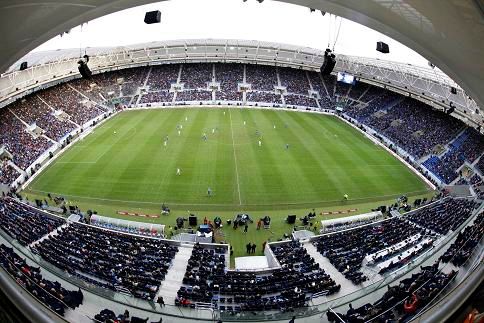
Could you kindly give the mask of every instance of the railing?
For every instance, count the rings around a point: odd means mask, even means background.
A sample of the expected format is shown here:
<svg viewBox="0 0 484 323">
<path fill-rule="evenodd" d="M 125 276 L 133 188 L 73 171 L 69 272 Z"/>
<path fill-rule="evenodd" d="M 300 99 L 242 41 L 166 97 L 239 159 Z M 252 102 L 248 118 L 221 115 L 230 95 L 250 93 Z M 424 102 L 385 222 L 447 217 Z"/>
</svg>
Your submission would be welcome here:
<svg viewBox="0 0 484 323">
<path fill-rule="evenodd" d="M 236 315 L 232 312 L 225 312 L 210 308 L 201 308 L 181 307 L 168 304 L 163 307 L 155 302 L 141 299 L 128 295 L 117 293 L 115 291 L 93 285 L 56 267 L 43 259 L 28 248 L 21 245 L 10 237 L 1 229 L 0 236 L 15 249 L 18 254 L 22 254 L 33 262 L 41 266 L 44 272 L 48 272 L 52 275 L 56 276 L 69 283 L 108 300 L 155 314 L 160 314 L 169 316 L 190 318 L 196 320 L 210 321 L 216 319 L 221 319 L 225 321 L 254 321 L 289 320 L 292 316 L 303 317 L 318 315 L 322 315 L 330 309 L 345 311 L 348 303 L 368 303 L 382 296 L 386 291 L 386 286 L 406 275 L 410 275 L 418 270 L 420 265 L 434 257 L 440 257 L 443 251 L 462 229 L 468 225 L 477 215 L 484 205 L 481 205 L 479 209 L 471 216 L 457 229 L 442 239 L 438 245 L 418 257 L 405 266 L 398 269 L 381 279 L 372 282 L 363 288 L 348 294 L 333 299 L 325 295 L 314 295 L 308 307 L 295 309 L 288 312 L 273 311 L 265 312 L 243 312 Z M 482 260 L 482 255 L 477 250 L 471 259 L 474 263 L 479 254 Z M 96 313 L 86 313 L 92 316 Z M 108 303 L 104 306 L 109 308 Z M 479 251 L 482 253 L 482 246 Z"/>
<path fill-rule="evenodd" d="M 470 256 L 463 265 L 459 267 L 459 274 L 455 278 L 448 282 L 445 287 L 440 290 L 433 300 L 432 300 L 415 315 L 413 319 L 419 321 L 426 315 L 430 313 L 434 307 L 443 299 L 449 295 L 452 291 L 459 287 L 462 282 L 475 271 L 478 267 L 483 265 L 484 259 L 484 237 L 481 238 L 478 244 L 472 252 Z M 450 262 L 445 265 L 449 266 Z"/>
<path fill-rule="evenodd" d="M 139 309 L 152 313 L 170 316 L 190 318 L 196 320 L 209 321 L 213 320 L 214 315 L 212 309 L 197 309 L 196 311 L 189 307 L 181 307 L 169 304 L 162 306 L 154 301 L 150 301 L 137 298 L 124 294 L 118 293 L 113 290 L 106 289 L 89 283 L 56 267 L 43 259 L 38 255 L 34 253 L 28 248 L 23 246 L 16 240 L 12 240 L 4 231 L 0 229 L 0 236 L 20 255 L 25 257 L 42 268 L 42 270 L 84 290 L 113 302 Z M 95 313 L 84 313 L 93 317 Z M 104 306 L 109 308 L 108 303 Z"/>
</svg>

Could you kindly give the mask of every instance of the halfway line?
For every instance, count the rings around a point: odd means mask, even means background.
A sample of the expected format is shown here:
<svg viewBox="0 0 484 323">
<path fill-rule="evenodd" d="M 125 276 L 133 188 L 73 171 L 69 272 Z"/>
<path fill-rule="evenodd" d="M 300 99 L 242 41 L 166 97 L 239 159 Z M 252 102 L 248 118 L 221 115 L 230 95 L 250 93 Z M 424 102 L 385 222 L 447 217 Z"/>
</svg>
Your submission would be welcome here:
<svg viewBox="0 0 484 323">
<path fill-rule="evenodd" d="M 234 138 L 232 122 L 231 114 L 231 110 L 229 108 L 229 113 L 231 129 L 232 140 L 234 157 L 236 174 L 236 178 L 238 193 L 239 201 L 239 205 L 242 205 L 241 201 L 241 197 L 239 179 L 238 169 L 236 153 L 235 148 Z"/>
</svg>

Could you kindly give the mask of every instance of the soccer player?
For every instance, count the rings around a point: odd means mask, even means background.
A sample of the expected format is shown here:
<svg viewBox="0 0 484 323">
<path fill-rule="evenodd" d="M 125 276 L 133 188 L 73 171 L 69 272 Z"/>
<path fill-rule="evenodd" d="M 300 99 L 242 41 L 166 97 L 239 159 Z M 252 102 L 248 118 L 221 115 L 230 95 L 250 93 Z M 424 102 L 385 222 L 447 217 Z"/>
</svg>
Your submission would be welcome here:
<svg viewBox="0 0 484 323">
<path fill-rule="evenodd" d="M 177 168 L 176 175 L 179 175 L 177 176 L 181 175 L 181 171 L 180 168 Z"/>
<path fill-rule="evenodd" d="M 273 128 L 276 129 L 276 125 L 274 123 Z"/>
<path fill-rule="evenodd" d="M 344 194 L 344 200 L 347 201 L 348 199 L 348 194 Z"/>
<path fill-rule="evenodd" d="M 260 139 L 258 142 L 259 146 L 260 148 L 262 144 L 261 140 Z"/>
<path fill-rule="evenodd" d="M 207 141 L 207 137 L 206 133 L 203 133 L 202 139 L 205 141 Z"/>
<path fill-rule="evenodd" d="M 287 142 L 285 146 L 286 150 L 289 149 L 289 144 Z"/>
<path fill-rule="evenodd" d="M 215 128 L 212 129 L 212 134 L 216 133 L 215 132 Z"/>
<path fill-rule="evenodd" d="M 211 197 L 212 195 L 212 191 L 210 187 L 208 187 L 207 192 L 208 197 Z"/>
<path fill-rule="evenodd" d="M 178 131 L 178 135 L 180 136 L 181 135 L 181 131 L 179 129 Z"/>
</svg>

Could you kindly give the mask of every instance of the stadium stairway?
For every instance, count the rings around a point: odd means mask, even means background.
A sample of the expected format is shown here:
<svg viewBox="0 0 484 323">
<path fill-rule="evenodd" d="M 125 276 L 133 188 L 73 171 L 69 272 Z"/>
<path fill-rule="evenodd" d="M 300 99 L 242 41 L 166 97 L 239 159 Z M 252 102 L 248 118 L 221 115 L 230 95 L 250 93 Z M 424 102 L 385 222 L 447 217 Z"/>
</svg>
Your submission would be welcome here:
<svg viewBox="0 0 484 323">
<path fill-rule="evenodd" d="M 170 305 L 174 305 L 176 296 L 178 291 L 182 285 L 182 283 L 186 270 L 188 263 L 188 261 L 191 256 L 193 249 L 193 244 L 186 244 L 182 243 L 172 262 L 172 265 L 169 269 L 166 275 L 164 280 L 161 284 L 157 294 L 155 297 L 155 302 L 159 296 L 162 296 L 165 303 Z"/>
<path fill-rule="evenodd" d="M 54 236 L 58 234 L 58 230 L 62 229 L 63 230 L 70 224 L 67 222 L 65 223 L 54 230 L 50 232 L 49 232 L 37 240 L 33 242 L 29 245 L 29 247 L 33 247 L 44 240 L 51 236 Z"/>
<path fill-rule="evenodd" d="M 352 282 L 345 278 L 343 274 L 338 271 L 330 262 L 327 258 L 321 255 L 321 254 L 313 244 L 308 242 L 309 243 L 303 243 L 303 245 L 306 249 L 309 255 L 318 263 L 320 268 L 324 270 L 336 283 L 341 285 L 341 291 L 344 291 L 345 294 L 349 294 L 361 288 L 361 286 L 354 285 Z M 327 297 L 328 299 L 337 298 L 342 296 L 341 292 L 334 294 Z"/>
<path fill-rule="evenodd" d="M 20 174 L 25 176 L 26 174 L 26 172 L 19 167 L 13 162 L 10 160 L 7 161 L 8 165 L 9 165 L 13 168 Z M 476 162 L 477 164 L 477 161 Z"/>
</svg>

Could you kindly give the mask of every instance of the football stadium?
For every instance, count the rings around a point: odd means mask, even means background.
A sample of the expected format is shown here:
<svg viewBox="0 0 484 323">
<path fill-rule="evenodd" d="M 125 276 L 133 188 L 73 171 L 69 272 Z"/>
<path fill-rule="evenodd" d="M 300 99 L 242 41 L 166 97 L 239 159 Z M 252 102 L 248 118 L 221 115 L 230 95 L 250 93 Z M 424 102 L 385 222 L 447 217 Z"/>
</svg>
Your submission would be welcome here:
<svg viewBox="0 0 484 323">
<path fill-rule="evenodd" d="M 219 38 L 157 40 L 113 46 L 82 46 L 75 48 L 44 50 L 37 47 L 52 39 L 75 37 L 71 29 L 117 14 L 139 20 L 132 9 L 144 13 L 143 31 L 164 23 L 163 2 L 146 7 L 147 0 L 99 1 L 77 0 L 72 3 L 9 1 L 0 4 L 0 27 L 5 37 L 0 54 L 0 315 L 3 322 L 461 322 L 479 322 L 482 312 L 484 205 L 484 58 L 484 6 L 481 1 L 465 0 L 455 2 L 398 0 L 390 1 L 239 1 L 235 6 L 256 8 L 268 5 L 307 10 L 305 14 L 328 20 L 328 48 L 315 48 L 274 41 Z M 347 20 L 384 38 L 376 44 L 377 55 L 370 57 L 335 50 L 342 26 Z M 396 43 L 425 57 L 427 66 L 386 59 Z M 224 14 L 222 9 L 213 8 L 213 15 Z M 25 28 L 15 29 L 21 20 Z"/>
</svg>

